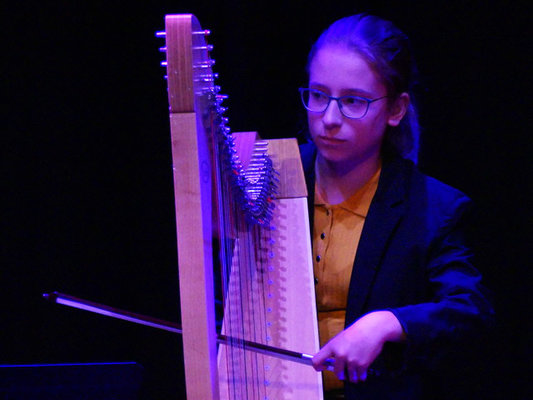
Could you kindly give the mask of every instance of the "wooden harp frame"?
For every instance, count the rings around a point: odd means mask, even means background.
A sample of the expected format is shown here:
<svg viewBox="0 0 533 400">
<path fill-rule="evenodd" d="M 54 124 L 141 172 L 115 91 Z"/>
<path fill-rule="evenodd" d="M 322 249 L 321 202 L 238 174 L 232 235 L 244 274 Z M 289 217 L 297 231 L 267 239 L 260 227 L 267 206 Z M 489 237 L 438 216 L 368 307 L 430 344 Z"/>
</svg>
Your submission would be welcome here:
<svg viewBox="0 0 533 400">
<path fill-rule="evenodd" d="M 244 353 L 243 358 L 247 363 L 253 357 L 254 368 L 261 369 L 261 383 L 257 379 L 239 378 L 239 383 L 245 387 L 257 384 L 261 387 L 245 395 L 240 390 L 228 389 L 228 385 L 235 380 L 226 366 L 228 358 L 234 358 L 225 345 L 217 346 L 214 287 L 213 238 L 217 226 L 213 222 L 218 213 L 212 206 L 215 197 L 213 181 L 217 166 L 213 164 L 212 120 L 207 102 L 215 102 L 218 108 L 223 99 L 215 85 L 204 31 L 194 15 L 166 15 L 165 27 L 173 168 L 176 218 L 182 328 L 187 398 L 191 400 L 214 400 L 235 398 L 258 399 L 322 399 L 322 376 L 308 366 L 297 364 L 268 356 Z M 314 354 L 319 347 L 305 183 L 296 141 L 292 138 L 267 141 L 268 154 L 279 174 L 279 182 L 271 224 L 276 226 L 267 271 L 263 268 L 254 272 L 253 287 L 263 285 L 270 294 L 260 301 L 251 300 L 244 306 L 246 313 L 260 306 L 268 310 L 260 328 L 260 337 L 254 335 L 253 340 L 269 345 Z M 237 151 L 253 148 L 256 133 L 233 134 Z M 242 339 L 249 340 L 252 333 L 244 330 Z M 266 273 L 271 274 L 260 282 L 255 277 Z M 242 155 L 244 165 L 249 157 Z"/>
</svg>

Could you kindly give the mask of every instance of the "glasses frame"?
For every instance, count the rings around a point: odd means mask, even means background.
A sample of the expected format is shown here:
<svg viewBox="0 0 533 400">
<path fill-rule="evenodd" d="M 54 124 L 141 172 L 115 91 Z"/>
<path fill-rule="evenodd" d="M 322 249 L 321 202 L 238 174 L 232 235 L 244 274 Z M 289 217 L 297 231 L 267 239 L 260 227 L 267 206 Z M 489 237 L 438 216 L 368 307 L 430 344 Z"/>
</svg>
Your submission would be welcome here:
<svg viewBox="0 0 533 400">
<path fill-rule="evenodd" d="M 388 95 L 373 99 L 366 98 L 361 96 L 350 95 L 337 97 L 331 96 L 322 91 L 317 89 L 307 88 L 299 88 L 300 95 L 302 103 L 307 110 L 311 112 L 320 113 L 324 113 L 328 108 L 331 102 L 331 100 L 335 100 L 342 115 L 347 118 L 352 119 L 360 119 L 364 118 L 367 114 L 371 103 L 389 97 Z M 367 103 L 365 111 L 362 116 L 358 117 L 354 117 L 346 115 L 344 111 L 342 105 L 341 100 L 346 98 L 355 98 L 363 100 Z M 317 92 L 322 94 L 328 97 L 328 101 L 326 105 L 322 111 L 318 111 L 310 109 L 306 104 L 304 98 L 304 94 L 306 91 L 311 92 Z"/>
</svg>

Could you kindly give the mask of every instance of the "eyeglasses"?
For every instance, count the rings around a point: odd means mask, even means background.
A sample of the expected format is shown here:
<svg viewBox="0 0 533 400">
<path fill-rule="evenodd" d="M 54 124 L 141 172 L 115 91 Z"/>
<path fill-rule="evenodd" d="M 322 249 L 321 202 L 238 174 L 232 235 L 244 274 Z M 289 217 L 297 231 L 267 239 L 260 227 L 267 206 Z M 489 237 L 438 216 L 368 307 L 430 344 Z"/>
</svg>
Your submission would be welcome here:
<svg viewBox="0 0 533 400">
<path fill-rule="evenodd" d="M 374 102 L 388 97 L 389 96 L 384 96 L 374 99 L 370 99 L 358 96 L 349 95 L 345 96 L 337 97 L 330 96 L 320 90 L 307 88 L 301 88 L 299 89 L 301 96 L 302 102 L 305 108 L 310 111 L 320 113 L 325 112 L 330 104 L 331 100 L 336 100 L 340 111 L 345 117 L 353 119 L 361 119 L 367 114 L 370 104 Z"/>
</svg>

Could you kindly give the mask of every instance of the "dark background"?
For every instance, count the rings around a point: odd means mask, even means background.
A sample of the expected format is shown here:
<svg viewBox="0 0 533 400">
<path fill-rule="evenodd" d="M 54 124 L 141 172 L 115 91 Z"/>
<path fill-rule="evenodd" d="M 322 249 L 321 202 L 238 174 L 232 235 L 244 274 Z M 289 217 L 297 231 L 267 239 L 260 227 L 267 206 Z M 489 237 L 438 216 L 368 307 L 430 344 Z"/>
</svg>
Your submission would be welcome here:
<svg viewBox="0 0 533 400">
<path fill-rule="evenodd" d="M 183 371 L 179 338 L 172 334 L 44 302 L 40 294 L 53 290 L 172 321 L 179 319 L 175 228 L 166 85 L 158 47 L 164 44 L 153 33 L 164 28 L 164 14 L 193 12 L 212 33 L 210 38 L 223 92 L 230 94 L 228 114 L 233 131 L 257 130 L 266 138 L 299 136 L 305 124 L 296 89 L 305 83 L 304 63 L 311 44 L 328 24 L 340 17 L 365 10 L 393 20 L 411 37 L 421 77 L 417 92 L 423 131 L 420 169 L 468 193 L 476 201 L 484 226 L 479 232 L 481 247 L 479 262 L 492 293 L 499 321 L 484 363 L 484 398 L 526 398 L 526 383 L 530 381 L 530 258 L 526 256 L 531 237 L 527 232 L 531 222 L 528 197 L 531 169 L 530 92 L 524 88 L 531 79 L 525 56 L 532 50 L 528 30 L 531 13 L 521 2 L 487 1 L 334 1 L 249 2 L 221 1 L 86 2 L 30 0 L 2 6 L 4 90 L 2 157 L 3 196 L 1 282 L 2 296 L 0 364 L 134 360 L 145 366 L 144 398 L 165 399 L 183 398 Z"/>
</svg>

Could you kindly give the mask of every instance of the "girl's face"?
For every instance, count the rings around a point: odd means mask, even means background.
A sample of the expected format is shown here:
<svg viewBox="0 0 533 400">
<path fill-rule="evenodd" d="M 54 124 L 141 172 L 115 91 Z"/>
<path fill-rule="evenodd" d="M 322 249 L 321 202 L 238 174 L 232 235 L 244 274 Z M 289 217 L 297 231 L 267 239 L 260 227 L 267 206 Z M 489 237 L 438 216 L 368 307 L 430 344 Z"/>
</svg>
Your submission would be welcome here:
<svg viewBox="0 0 533 400">
<path fill-rule="evenodd" d="M 308 112 L 308 122 L 311 136 L 318 149 L 320 155 L 324 160 L 342 167 L 350 167 L 366 161 L 375 162 L 379 159 L 381 146 L 387 125 L 395 126 L 399 123 L 403 114 L 398 118 L 396 107 L 389 108 L 387 98 L 370 104 L 367 114 L 362 119 L 351 119 L 343 116 L 336 101 L 332 100 L 324 113 Z M 374 99 L 387 95 L 386 88 L 379 77 L 360 54 L 341 46 L 326 45 L 317 52 L 310 66 L 309 88 L 317 89 L 331 96 L 337 97 L 349 95 L 354 95 Z"/>
</svg>

